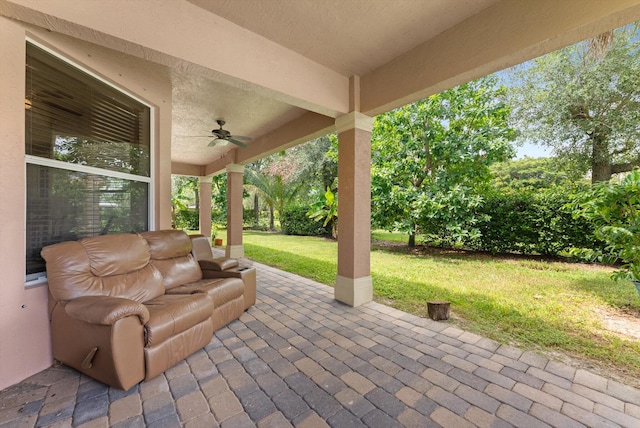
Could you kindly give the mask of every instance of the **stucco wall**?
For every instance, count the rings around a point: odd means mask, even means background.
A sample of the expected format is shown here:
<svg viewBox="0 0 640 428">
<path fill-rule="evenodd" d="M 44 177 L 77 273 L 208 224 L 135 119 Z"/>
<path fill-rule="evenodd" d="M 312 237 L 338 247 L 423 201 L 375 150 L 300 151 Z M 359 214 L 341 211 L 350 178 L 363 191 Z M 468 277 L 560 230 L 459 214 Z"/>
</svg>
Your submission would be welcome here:
<svg viewBox="0 0 640 428">
<path fill-rule="evenodd" d="M 171 127 L 171 83 L 169 71 L 164 67 L 78 40 L 25 25 L 0 17 L 0 130 L 0 222 L 0 329 L 0 389 L 10 386 L 51 365 L 52 358 L 47 309 L 47 287 L 43 286 L 24 289 L 25 263 L 25 154 L 24 150 L 25 46 L 27 37 L 52 49 L 69 59 L 140 98 L 154 108 L 153 148 L 155 156 L 153 193 L 154 199 L 152 228 L 170 228 L 170 183 L 171 163 L 170 159 Z"/>
</svg>

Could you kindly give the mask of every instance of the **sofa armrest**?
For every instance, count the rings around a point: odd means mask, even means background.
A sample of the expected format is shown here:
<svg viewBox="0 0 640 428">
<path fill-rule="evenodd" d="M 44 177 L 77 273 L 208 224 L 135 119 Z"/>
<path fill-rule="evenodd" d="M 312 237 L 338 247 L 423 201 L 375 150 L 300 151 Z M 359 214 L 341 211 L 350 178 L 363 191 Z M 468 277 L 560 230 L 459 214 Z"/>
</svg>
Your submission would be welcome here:
<svg viewBox="0 0 640 428">
<path fill-rule="evenodd" d="M 222 271 L 230 269 L 239 266 L 239 262 L 235 259 L 220 257 L 222 258 L 204 259 L 198 260 L 201 270 L 216 271 Z"/>
<path fill-rule="evenodd" d="M 68 315 L 78 320 L 92 324 L 107 325 L 113 325 L 119 320 L 131 316 L 137 316 L 140 320 L 141 324 L 146 324 L 150 317 L 148 309 L 142 304 L 129 299 L 106 296 L 85 296 L 74 299 L 65 305 L 65 310 Z"/>
</svg>

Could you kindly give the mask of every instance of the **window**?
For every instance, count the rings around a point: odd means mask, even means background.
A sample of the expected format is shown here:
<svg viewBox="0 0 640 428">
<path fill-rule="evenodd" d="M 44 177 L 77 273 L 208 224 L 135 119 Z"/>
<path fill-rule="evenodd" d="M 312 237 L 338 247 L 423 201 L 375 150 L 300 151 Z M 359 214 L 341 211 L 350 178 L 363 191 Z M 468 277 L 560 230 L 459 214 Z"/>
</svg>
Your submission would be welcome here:
<svg viewBox="0 0 640 428">
<path fill-rule="evenodd" d="M 26 282 L 42 277 L 46 267 L 40 256 L 41 247 L 58 242 L 103 234 L 144 231 L 149 229 L 149 216 L 151 176 L 150 135 L 150 108 L 142 103 L 32 43 L 27 43 L 25 111 L 26 195 Z"/>
</svg>

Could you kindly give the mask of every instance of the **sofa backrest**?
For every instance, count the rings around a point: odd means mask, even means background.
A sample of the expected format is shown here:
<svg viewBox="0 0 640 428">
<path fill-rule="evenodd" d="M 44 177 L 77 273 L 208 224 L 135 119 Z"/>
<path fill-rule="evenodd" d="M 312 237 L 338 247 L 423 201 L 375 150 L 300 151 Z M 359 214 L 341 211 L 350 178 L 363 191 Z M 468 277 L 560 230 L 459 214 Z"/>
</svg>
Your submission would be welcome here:
<svg viewBox="0 0 640 428">
<path fill-rule="evenodd" d="M 238 260 L 225 257 L 220 257 L 214 258 L 211 246 L 209 240 L 204 235 L 198 234 L 189 235 L 192 245 L 192 255 L 199 264 L 201 269 L 207 271 L 223 271 L 240 266 Z"/>
<path fill-rule="evenodd" d="M 197 261 L 202 260 L 214 259 L 213 255 L 211 245 L 208 239 L 204 235 L 198 234 L 193 235 L 188 235 L 191 241 L 192 247 L 192 254 Z"/>
<path fill-rule="evenodd" d="M 163 278 L 164 286 L 169 289 L 195 281 L 202 279 L 202 272 L 198 263 L 191 253 L 192 246 L 189 237 L 184 231 L 174 230 L 161 230 L 141 233 L 141 235 L 147 242 L 150 248 L 151 254 L 151 262 L 160 272 Z"/>
<path fill-rule="evenodd" d="M 144 302 L 160 295 L 165 292 L 160 273 L 150 262 L 150 250 L 148 244 L 139 234 L 115 234 L 58 243 L 42 249 L 41 254 L 45 261 L 50 294 L 58 301 L 67 301 L 78 297 L 100 295 L 126 298 L 140 302 Z"/>
</svg>

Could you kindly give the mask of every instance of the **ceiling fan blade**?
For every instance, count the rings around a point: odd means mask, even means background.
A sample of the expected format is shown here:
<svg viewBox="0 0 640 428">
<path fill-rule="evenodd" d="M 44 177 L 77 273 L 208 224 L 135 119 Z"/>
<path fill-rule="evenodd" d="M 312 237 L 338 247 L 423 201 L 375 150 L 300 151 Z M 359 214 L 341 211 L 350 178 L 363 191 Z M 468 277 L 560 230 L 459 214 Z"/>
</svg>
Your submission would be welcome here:
<svg viewBox="0 0 640 428">
<path fill-rule="evenodd" d="M 251 137 L 235 135 L 232 135 L 229 137 L 237 140 L 250 141 L 253 139 Z"/>
<path fill-rule="evenodd" d="M 208 147 L 214 147 L 218 145 L 221 140 L 217 138 L 214 138 L 208 145 Z"/>
<path fill-rule="evenodd" d="M 235 138 L 229 138 L 226 140 L 242 148 L 247 148 L 248 146 L 247 144 L 240 141 Z"/>
</svg>

